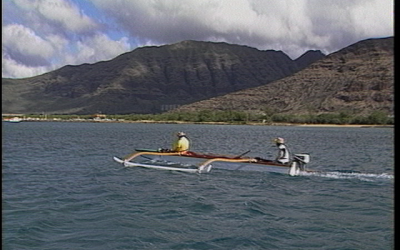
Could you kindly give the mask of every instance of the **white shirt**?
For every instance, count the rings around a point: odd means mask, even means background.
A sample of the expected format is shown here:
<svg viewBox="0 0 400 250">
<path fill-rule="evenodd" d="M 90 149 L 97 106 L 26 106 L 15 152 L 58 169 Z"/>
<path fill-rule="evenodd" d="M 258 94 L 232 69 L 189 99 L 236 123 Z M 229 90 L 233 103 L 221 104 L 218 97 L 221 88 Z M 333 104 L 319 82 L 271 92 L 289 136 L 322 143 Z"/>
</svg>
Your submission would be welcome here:
<svg viewBox="0 0 400 250">
<path fill-rule="evenodd" d="M 288 163 L 289 161 L 289 152 L 286 146 L 287 145 L 281 144 L 278 145 L 279 152 L 277 157 L 276 160 L 281 163 Z"/>
</svg>

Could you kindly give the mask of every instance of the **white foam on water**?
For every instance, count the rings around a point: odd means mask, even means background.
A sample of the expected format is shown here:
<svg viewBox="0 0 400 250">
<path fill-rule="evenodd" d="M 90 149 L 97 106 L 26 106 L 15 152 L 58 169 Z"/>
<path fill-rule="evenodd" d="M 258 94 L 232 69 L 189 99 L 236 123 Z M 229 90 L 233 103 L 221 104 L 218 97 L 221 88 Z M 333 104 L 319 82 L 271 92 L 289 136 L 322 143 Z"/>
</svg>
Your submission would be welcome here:
<svg viewBox="0 0 400 250">
<path fill-rule="evenodd" d="M 390 180 L 394 179 L 394 175 L 386 173 L 376 174 L 369 173 L 351 172 L 331 171 L 327 172 L 308 172 L 304 173 L 304 172 L 300 173 L 300 175 L 307 176 L 316 176 L 328 178 L 341 179 L 358 179 L 364 181 Z"/>
</svg>

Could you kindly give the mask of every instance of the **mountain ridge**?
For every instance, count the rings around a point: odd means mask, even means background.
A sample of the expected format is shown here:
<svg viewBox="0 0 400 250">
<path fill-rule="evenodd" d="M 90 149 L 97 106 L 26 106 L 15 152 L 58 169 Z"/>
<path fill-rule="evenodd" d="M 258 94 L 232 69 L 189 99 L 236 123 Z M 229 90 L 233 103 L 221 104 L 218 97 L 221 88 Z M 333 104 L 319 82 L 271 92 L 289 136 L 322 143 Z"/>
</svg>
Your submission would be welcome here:
<svg viewBox="0 0 400 250">
<path fill-rule="evenodd" d="M 190 40 L 168 45 L 143 47 L 122 54 L 111 60 L 97 62 L 93 64 L 71 65 L 64 66 L 57 70 L 33 77 L 22 79 L 2 79 L 2 113 L 50 113 L 67 114 L 71 113 L 86 114 L 101 112 L 110 114 L 139 113 L 159 113 L 178 106 L 202 100 L 251 87 L 259 86 L 292 74 L 318 58 L 311 58 L 306 61 L 297 61 L 290 59 L 284 52 L 271 50 L 261 51 L 251 47 L 232 44 L 196 41 Z M 319 57 L 326 56 L 319 52 Z"/>
<path fill-rule="evenodd" d="M 283 51 L 265 50 L 261 51 L 251 47 L 225 43 L 206 42 L 189 40 L 167 45 L 142 47 L 122 54 L 111 60 L 97 62 L 92 64 L 68 65 L 54 71 L 30 78 L 18 79 L 2 78 L 2 113 L 90 114 L 97 113 L 111 114 L 150 113 L 189 111 L 195 111 L 207 109 L 218 110 L 250 110 L 256 112 L 297 113 L 355 112 L 364 113 L 379 109 L 392 115 L 394 108 L 394 37 L 362 40 L 326 56 L 319 51 L 308 51 L 293 61 Z"/>
<path fill-rule="evenodd" d="M 294 114 L 341 112 L 364 114 L 376 111 L 381 111 L 391 115 L 394 115 L 394 37 L 367 39 L 351 45 L 333 53 L 286 78 L 280 79 L 265 85 L 234 92 L 218 97 L 182 106 L 171 112 L 176 112 L 200 110 L 238 110 L 251 111 L 260 113 L 271 112 Z"/>
</svg>

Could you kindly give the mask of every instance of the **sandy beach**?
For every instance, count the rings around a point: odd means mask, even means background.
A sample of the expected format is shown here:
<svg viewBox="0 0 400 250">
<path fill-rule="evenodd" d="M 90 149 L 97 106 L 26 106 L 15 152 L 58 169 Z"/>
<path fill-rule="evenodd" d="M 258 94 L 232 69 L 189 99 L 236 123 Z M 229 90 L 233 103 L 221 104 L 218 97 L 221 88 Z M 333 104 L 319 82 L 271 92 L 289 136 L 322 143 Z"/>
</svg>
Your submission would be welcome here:
<svg viewBox="0 0 400 250">
<path fill-rule="evenodd" d="M 359 127 L 366 128 L 377 127 L 394 128 L 394 125 L 380 125 L 358 124 L 305 124 L 283 123 L 270 123 L 254 122 L 240 123 L 218 122 L 197 122 L 175 121 L 166 121 L 144 120 L 138 120 L 132 121 L 134 120 L 114 119 L 38 119 L 40 118 L 32 119 L 22 119 L 23 122 L 95 122 L 118 123 L 149 123 L 172 124 L 197 124 L 220 125 L 248 125 L 271 126 L 293 126 L 316 127 L 350 127 L 361 128 Z"/>
</svg>

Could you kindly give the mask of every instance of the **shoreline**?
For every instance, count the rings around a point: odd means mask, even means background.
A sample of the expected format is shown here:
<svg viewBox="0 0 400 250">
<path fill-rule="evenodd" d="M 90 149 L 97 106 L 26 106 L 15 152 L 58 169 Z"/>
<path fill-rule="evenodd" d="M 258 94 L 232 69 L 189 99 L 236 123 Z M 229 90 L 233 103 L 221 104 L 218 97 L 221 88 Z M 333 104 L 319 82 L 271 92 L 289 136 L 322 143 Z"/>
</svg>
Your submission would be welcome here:
<svg viewBox="0 0 400 250">
<path fill-rule="evenodd" d="M 344 127 L 367 128 L 394 128 L 394 125 L 380 125 L 358 124 L 305 124 L 283 123 L 257 123 L 253 122 L 245 123 L 240 123 L 218 122 L 196 122 L 174 121 L 165 121 L 143 120 L 134 121 L 130 120 L 121 120 L 99 119 L 71 119 L 67 120 L 59 119 L 25 119 L 20 122 L 82 122 L 105 123 L 142 123 L 165 124 L 194 124 L 217 125 L 244 125 L 267 126 L 289 126 L 312 127 Z M 5 119 L 3 122 L 7 122 Z"/>
</svg>

